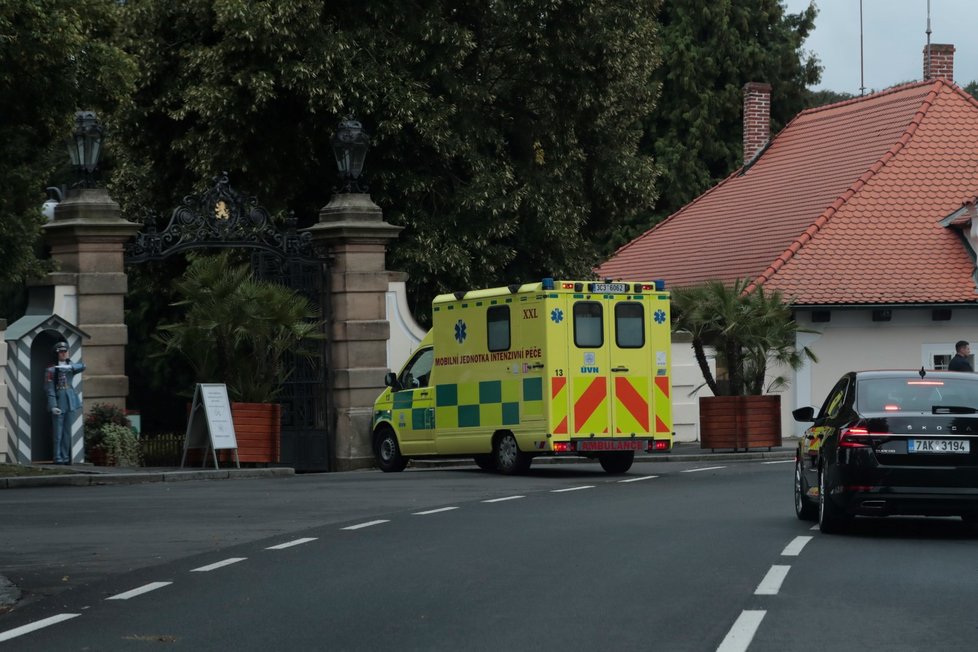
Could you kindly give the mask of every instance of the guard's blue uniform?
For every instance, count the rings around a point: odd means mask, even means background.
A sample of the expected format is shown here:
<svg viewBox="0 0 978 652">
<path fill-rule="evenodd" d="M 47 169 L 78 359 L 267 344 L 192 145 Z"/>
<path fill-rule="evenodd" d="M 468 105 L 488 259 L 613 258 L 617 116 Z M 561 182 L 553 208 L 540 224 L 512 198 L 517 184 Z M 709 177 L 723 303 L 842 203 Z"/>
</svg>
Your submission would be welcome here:
<svg viewBox="0 0 978 652">
<path fill-rule="evenodd" d="M 69 464 L 71 460 L 71 425 L 74 412 L 82 408 L 82 402 L 73 386 L 73 376 L 77 373 L 84 371 L 86 367 L 83 363 L 71 363 L 69 359 L 47 367 L 45 375 L 45 391 L 47 395 L 47 406 L 52 415 L 52 419 L 54 438 L 54 462 L 61 464 Z M 60 410 L 60 415 L 56 410 Z"/>
</svg>

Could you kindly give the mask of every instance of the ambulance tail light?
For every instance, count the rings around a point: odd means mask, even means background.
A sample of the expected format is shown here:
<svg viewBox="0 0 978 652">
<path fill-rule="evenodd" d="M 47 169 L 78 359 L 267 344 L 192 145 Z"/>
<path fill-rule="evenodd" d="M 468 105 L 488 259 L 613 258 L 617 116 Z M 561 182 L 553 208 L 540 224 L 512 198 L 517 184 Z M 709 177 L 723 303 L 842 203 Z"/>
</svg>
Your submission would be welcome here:
<svg viewBox="0 0 978 652">
<path fill-rule="evenodd" d="M 654 440 L 650 443 L 649 450 L 652 451 L 666 451 L 670 450 L 670 442 L 667 440 Z"/>
<path fill-rule="evenodd" d="M 575 449 L 570 442 L 553 442 L 553 451 L 557 453 L 562 453 L 571 452 Z"/>
<path fill-rule="evenodd" d="M 658 289 L 654 283 L 636 283 L 634 286 L 634 292 L 637 293 L 644 291 L 655 291 Z"/>
</svg>

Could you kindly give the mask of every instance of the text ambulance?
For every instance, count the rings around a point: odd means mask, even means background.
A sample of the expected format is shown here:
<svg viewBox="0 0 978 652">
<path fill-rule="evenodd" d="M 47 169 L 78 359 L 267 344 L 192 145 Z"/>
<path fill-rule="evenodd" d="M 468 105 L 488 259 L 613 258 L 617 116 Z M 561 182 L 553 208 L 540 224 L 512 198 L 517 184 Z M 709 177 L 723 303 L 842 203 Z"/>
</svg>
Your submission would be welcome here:
<svg viewBox="0 0 978 652">
<path fill-rule="evenodd" d="M 536 283 L 442 295 L 433 299 L 432 328 L 399 374 L 387 373 L 387 388 L 376 401 L 373 422 L 373 447 L 381 470 L 402 471 L 409 458 L 440 456 L 472 456 L 480 467 L 510 474 L 526 471 L 535 455 L 572 455 L 596 458 L 609 473 L 622 473 L 630 469 L 636 451 L 669 451 L 672 445 L 669 296 L 662 284 L 542 280 Z"/>
</svg>

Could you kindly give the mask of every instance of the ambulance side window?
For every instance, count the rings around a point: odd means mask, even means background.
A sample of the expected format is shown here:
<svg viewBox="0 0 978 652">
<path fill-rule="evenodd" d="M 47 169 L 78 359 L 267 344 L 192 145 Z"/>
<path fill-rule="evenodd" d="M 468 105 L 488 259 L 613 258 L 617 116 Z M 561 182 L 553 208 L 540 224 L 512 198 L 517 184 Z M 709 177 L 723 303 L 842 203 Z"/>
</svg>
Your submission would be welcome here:
<svg viewBox="0 0 978 652">
<path fill-rule="evenodd" d="M 412 360 L 405 367 L 400 380 L 402 388 L 407 389 L 422 387 L 426 387 L 429 382 L 430 374 L 434 360 L 434 352 L 432 348 L 426 348 L 417 352 Z"/>
<path fill-rule="evenodd" d="M 487 341 L 489 351 L 505 351 L 510 349 L 510 313 L 509 306 L 494 306 L 487 309 Z"/>
<path fill-rule="evenodd" d="M 645 332 L 644 307 L 641 303 L 629 302 L 620 302 L 615 305 L 615 329 L 616 343 L 619 348 L 642 348 L 645 343 Z"/>
<path fill-rule="evenodd" d="M 600 348 L 603 344 L 603 319 L 602 304 L 595 302 L 576 302 L 573 308 L 574 330 L 574 343 L 579 348 Z"/>
</svg>

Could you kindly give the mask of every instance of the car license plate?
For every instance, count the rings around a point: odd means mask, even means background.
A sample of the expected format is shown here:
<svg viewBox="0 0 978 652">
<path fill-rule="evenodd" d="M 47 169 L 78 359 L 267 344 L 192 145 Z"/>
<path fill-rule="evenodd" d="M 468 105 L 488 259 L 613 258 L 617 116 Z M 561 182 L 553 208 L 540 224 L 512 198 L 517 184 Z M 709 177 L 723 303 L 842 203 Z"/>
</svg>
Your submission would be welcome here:
<svg viewBox="0 0 978 652">
<path fill-rule="evenodd" d="M 969 440 L 961 439 L 910 439 L 908 442 L 908 453 L 963 453 L 965 454 L 970 452 L 970 444 Z"/>
<path fill-rule="evenodd" d="M 591 291 L 595 293 L 614 293 L 619 294 L 628 293 L 629 285 L 625 283 L 593 283 L 591 286 Z"/>
</svg>

